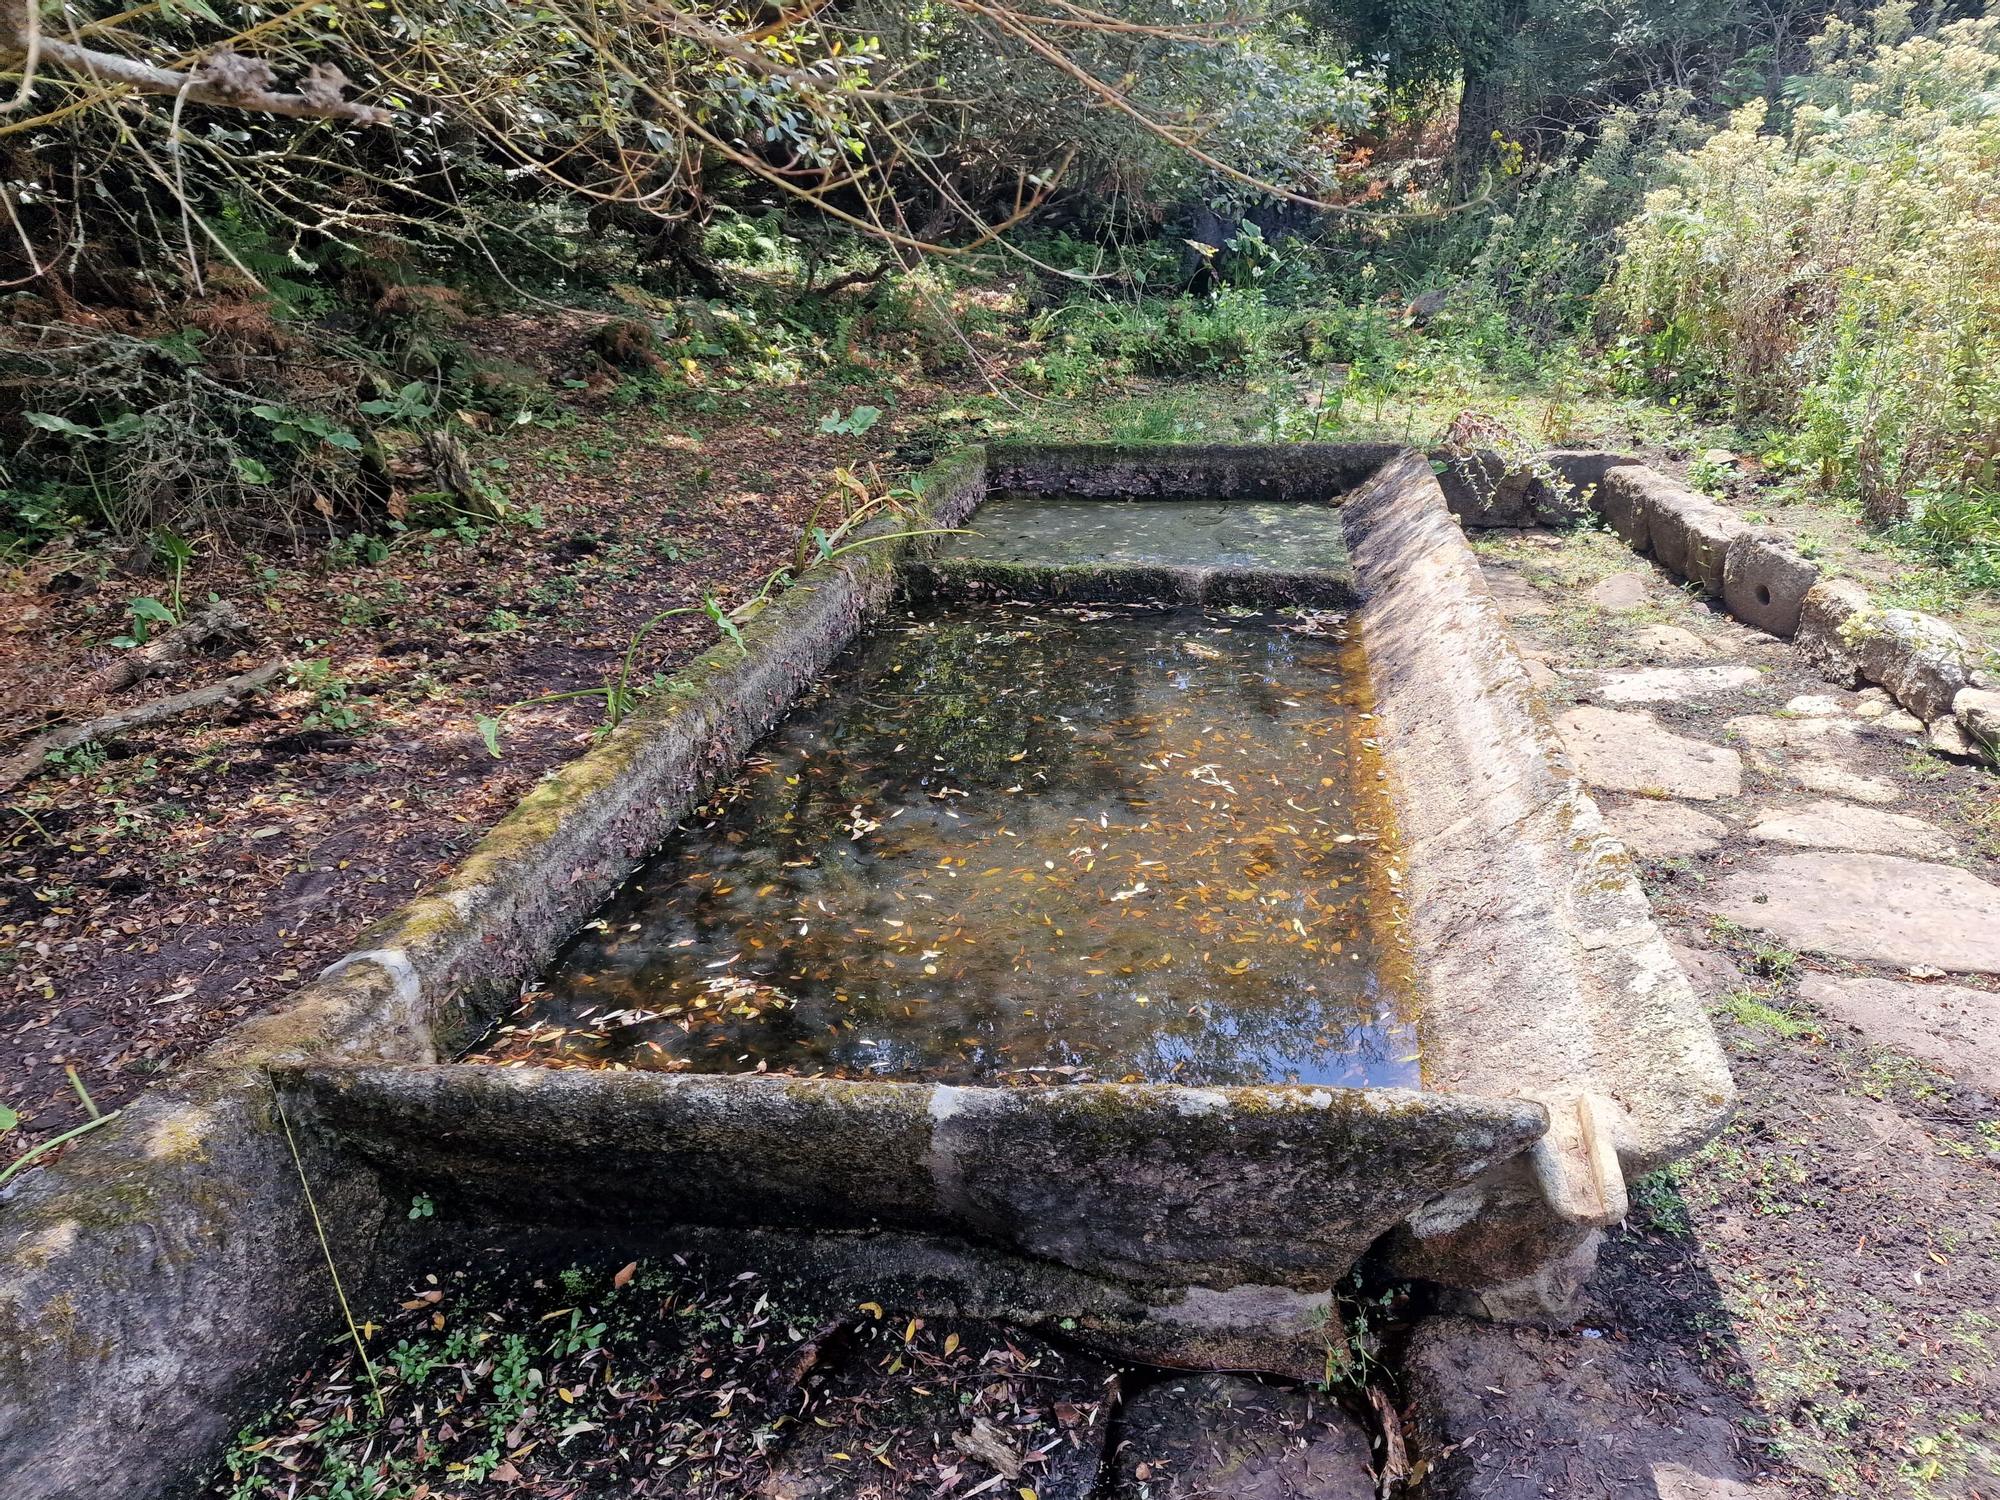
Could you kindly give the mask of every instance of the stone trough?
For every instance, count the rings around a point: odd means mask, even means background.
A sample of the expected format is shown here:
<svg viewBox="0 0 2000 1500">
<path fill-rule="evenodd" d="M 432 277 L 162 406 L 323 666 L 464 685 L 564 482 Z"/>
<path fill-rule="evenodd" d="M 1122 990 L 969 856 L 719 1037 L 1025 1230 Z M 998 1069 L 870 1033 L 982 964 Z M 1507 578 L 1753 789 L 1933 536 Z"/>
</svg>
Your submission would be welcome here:
<svg viewBox="0 0 2000 1500">
<path fill-rule="evenodd" d="M 355 1290 L 402 1268 L 401 1206 L 428 1192 L 440 1213 L 531 1232 L 559 1228 L 636 1249 L 709 1225 L 746 1237 L 786 1236 L 822 1274 L 877 1289 L 892 1278 L 916 1301 L 1062 1328 L 1109 1351 L 1158 1363 L 1317 1374 L 1330 1288 L 1361 1260 L 1442 1286 L 1493 1317 L 1559 1314 L 1591 1264 L 1598 1232 L 1625 1214 L 1626 1181 L 1693 1150 L 1723 1123 L 1734 1093 L 1721 1051 L 1616 842 L 1564 759 L 1428 461 L 1387 445 L 1281 448 L 998 448 L 946 462 L 927 476 L 927 522 L 980 534 L 868 548 L 787 592 L 730 644 L 703 656 L 598 748 L 539 785 L 442 890 L 409 908 L 279 1014 L 254 1023 L 0 1204 L 0 1473 L 11 1496 L 155 1492 L 200 1466 L 254 1391 L 334 1317 L 328 1254 Z M 1376 867 L 1396 888 L 1394 944 L 1416 1031 L 1416 1075 L 1391 1088 L 1292 1080 L 1085 1081 L 1027 1086 L 933 1078 L 497 1065 L 468 1055 L 567 940 L 900 598 L 923 610 L 997 594 L 1016 599 L 1345 610 L 1359 643 L 1384 844 Z M 1017 507 L 1061 496 L 1075 525 L 1060 555 L 1036 549 L 1036 527 L 981 526 L 981 504 L 1003 490 Z M 1226 559 L 1190 554 L 1129 504 L 1175 506 L 1233 541 Z"/>
</svg>

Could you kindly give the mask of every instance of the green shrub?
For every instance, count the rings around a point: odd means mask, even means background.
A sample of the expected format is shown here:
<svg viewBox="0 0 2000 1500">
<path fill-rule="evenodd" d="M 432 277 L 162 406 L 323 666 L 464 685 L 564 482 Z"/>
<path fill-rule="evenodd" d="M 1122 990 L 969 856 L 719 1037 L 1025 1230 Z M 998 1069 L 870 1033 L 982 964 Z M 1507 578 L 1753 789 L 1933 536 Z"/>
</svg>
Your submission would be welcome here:
<svg viewBox="0 0 2000 1500">
<path fill-rule="evenodd" d="M 1815 71 L 1788 83 L 1789 108 L 1776 118 L 1761 99 L 1741 108 L 1700 147 L 1675 161 L 1671 184 L 1653 193 L 1632 225 L 1614 285 L 1614 315 L 1650 376 L 1797 430 L 1796 457 L 1827 489 L 1857 498 L 1872 520 L 1896 520 L 1924 483 L 1991 482 L 1992 455 L 2000 452 L 2000 107 L 2000 19 L 1961 21 L 1911 37 L 1908 7 L 1894 3 L 1876 12 L 1868 31 L 1836 21 L 1814 42 Z"/>
</svg>

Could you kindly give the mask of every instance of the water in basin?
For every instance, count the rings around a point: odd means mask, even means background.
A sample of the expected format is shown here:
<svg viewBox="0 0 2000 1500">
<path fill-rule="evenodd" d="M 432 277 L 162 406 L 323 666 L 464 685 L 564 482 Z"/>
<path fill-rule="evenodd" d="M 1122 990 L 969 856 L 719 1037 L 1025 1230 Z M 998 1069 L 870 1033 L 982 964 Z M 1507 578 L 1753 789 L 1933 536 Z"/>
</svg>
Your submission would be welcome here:
<svg viewBox="0 0 2000 1500">
<path fill-rule="evenodd" d="M 1325 616 L 1290 620 L 1203 612 L 984 606 L 891 621 L 866 638 L 570 946 L 484 1053 L 487 1059 L 724 1072 L 760 1070 L 995 1083 L 1120 1079 L 1199 1083 L 1417 1084 L 1415 1014 L 1398 934 L 1395 874 L 1355 641 L 1330 632 Z"/>
<path fill-rule="evenodd" d="M 1348 551 L 1337 507 L 1303 502 L 1264 503 L 1220 500 L 1122 500 L 1012 493 L 995 496 L 980 508 L 967 533 L 946 539 L 939 555 L 942 561 L 964 560 L 1025 566 L 1093 563 L 1125 566 L 1347 571 Z"/>
</svg>

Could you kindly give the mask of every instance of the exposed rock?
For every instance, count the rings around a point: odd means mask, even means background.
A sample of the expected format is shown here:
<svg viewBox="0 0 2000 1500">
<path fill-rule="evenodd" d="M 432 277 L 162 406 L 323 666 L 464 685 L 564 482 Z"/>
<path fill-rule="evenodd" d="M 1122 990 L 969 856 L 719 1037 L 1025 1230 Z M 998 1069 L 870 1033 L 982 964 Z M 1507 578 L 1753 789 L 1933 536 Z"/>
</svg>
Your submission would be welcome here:
<svg viewBox="0 0 2000 1500">
<path fill-rule="evenodd" d="M 1629 643 L 1631 649 L 1641 657 L 1655 660 L 1678 661 L 1694 660 L 1715 655 L 1715 649 L 1711 644 L 1688 630 L 1673 626 L 1660 625 L 1648 627 L 1633 634 Z"/>
<path fill-rule="evenodd" d="M 1960 728 L 1967 738 L 1980 748 L 1987 759 L 2000 762 L 2000 691 L 1971 687 L 1960 691 L 1953 700 L 1953 714 Z"/>
<path fill-rule="evenodd" d="M 1790 948 L 1903 968 L 1925 964 L 1954 972 L 2000 973 L 2000 889 L 1956 868 L 1885 855 L 1815 853 L 1769 856 L 1726 876 L 1714 889 L 1709 909 L 1724 918 L 1768 933 Z"/>
<path fill-rule="evenodd" d="M 1651 550 L 1662 566 L 1713 598 L 1723 593 L 1726 555 L 1730 545 L 1748 529 L 1739 517 L 1711 499 L 1686 488 L 1655 489 L 1648 502 L 1647 523 Z"/>
<path fill-rule="evenodd" d="M 1354 1420 L 1324 1397 L 1305 1390 L 1267 1386 L 1237 1375 L 1207 1374 L 1164 1379 L 1128 1399 L 1117 1433 L 1117 1474 L 1111 1500 L 1372 1500 L 1377 1490 L 1371 1472 L 1369 1438 Z"/>
<path fill-rule="evenodd" d="M 1746 985 L 1746 976 L 1727 956 L 1715 950 L 1696 947 L 1670 940 L 1671 951 L 1698 994 L 1705 1000 L 1711 1002 L 1730 991 Z"/>
<path fill-rule="evenodd" d="M 1863 722 L 1844 717 L 1744 715 L 1728 719 L 1722 727 L 1726 735 L 1756 749 L 1785 749 L 1811 752 L 1824 749 L 1830 742 L 1853 739 L 1862 731 Z"/>
<path fill-rule="evenodd" d="M 1626 704 L 1671 702 L 1735 691 L 1757 683 L 1762 675 L 1757 668 L 1740 663 L 1700 667 L 1664 667 L 1598 674 L 1595 695 L 1607 702 Z"/>
<path fill-rule="evenodd" d="M 1843 627 L 1843 637 L 1850 643 L 1863 678 L 1884 688 L 1917 719 L 1928 723 L 1951 712 L 1955 695 L 1969 685 L 1969 653 L 1964 637 L 1943 621 L 1917 612 L 1891 609 L 1850 616 Z"/>
<path fill-rule="evenodd" d="M 1736 752 L 1670 733 L 1648 713 L 1623 712 L 1582 705 L 1560 715 L 1557 728 L 1585 783 L 1603 790 L 1704 800 L 1736 796 L 1741 788 L 1741 758 Z"/>
<path fill-rule="evenodd" d="M 1605 811 L 1606 820 L 1613 833 L 1635 854 L 1665 858 L 1697 856 L 1717 850 L 1729 831 L 1726 823 L 1683 804 L 1646 799 L 1623 804 Z"/>
<path fill-rule="evenodd" d="M 1983 759 L 1981 747 L 1964 732 L 1956 718 L 1948 715 L 1935 720 L 1923 728 L 1924 742 L 1927 748 L 1939 754 L 1960 759 Z"/>
<path fill-rule="evenodd" d="M 1805 760 L 1787 768 L 1790 778 L 1805 790 L 1866 803 L 1883 805 L 1899 801 L 1901 790 L 1890 782 L 1856 773 L 1825 760 Z"/>
<path fill-rule="evenodd" d="M 1614 613 L 1626 613 L 1642 608 L 1648 602 L 1649 578 L 1643 573 L 1627 571 L 1609 575 L 1588 589 L 1586 597 L 1590 603 L 1603 610 Z"/>
<path fill-rule="evenodd" d="M 1498 569 L 1484 570 L 1488 590 L 1503 615 L 1510 620 L 1546 616 L 1553 612 L 1552 607 L 1540 592 L 1518 574 Z"/>
<path fill-rule="evenodd" d="M 1420 1456 L 1429 1467 L 1422 1492 L 1433 1500 L 1657 1500 L 1666 1495 L 1697 1496 L 1704 1491 L 1662 1489 L 1659 1476 L 1741 1484 L 1752 1479 L 1741 1466 L 1726 1397 L 1713 1390 L 1681 1356 L 1663 1349 L 1648 1359 L 1608 1339 L 1587 1339 L 1576 1333 L 1504 1328 L 1457 1318 L 1425 1320 L 1412 1337 L 1406 1364 Z"/>
<path fill-rule="evenodd" d="M 1852 712 L 1857 717 L 1870 720 L 1878 719 L 1895 711 L 1897 707 L 1895 700 L 1879 687 L 1870 686 L 1862 689 L 1856 694 Z"/>
<path fill-rule="evenodd" d="M 1722 592 L 1725 606 L 1734 617 L 1771 635 L 1790 639 L 1798 629 L 1803 600 L 1820 575 L 1816 566 L 1799 555 L 1783 533 L 1748 528 L 1731 539 L 1725 557 Z"/>
<path fill-rule="evenodd" d="M 1854 1028 L 1871 1042 L 1926 1060 L 1988 1091 L 2000 1091 L 2000 994 L 1944 984 L 1920 984 L 1869 978 L 1842 979 L 1814 973 L 1801 982 L 1800 997 L 1825 1014 Z"/>
<path fill-rule="evenodd" d="M 1956 850 L 1942 831 L 1921 819 L 1828 801 L 1818 801 L 1799 807 L 1770 809 L 1760 814 L 1749 831 L 1752 838 L 1807 848 L 1848 850 L 1857 852 L 1901 854 L 1938 859 L 1954 857 Z"/>
<path fill-rule="evenodd" d="M 1793 644 L 1802 658 L 1825 678 L 1847 688 L 1859 688 L 1863 681 L 1856 652 L 1844 629 L 1854 619 L 1866 616 L 1873 607 L 1863 587 L 1849 580 L 1820 579 L 1804 594 Z"/>
</svg>

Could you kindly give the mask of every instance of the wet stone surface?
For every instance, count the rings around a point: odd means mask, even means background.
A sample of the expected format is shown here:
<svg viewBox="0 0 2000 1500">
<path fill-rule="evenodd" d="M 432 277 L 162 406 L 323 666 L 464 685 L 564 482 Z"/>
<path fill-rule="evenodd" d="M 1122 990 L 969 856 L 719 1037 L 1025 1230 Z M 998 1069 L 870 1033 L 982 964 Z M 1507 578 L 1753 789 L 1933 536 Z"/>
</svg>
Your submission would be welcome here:
<svg viewBox="0 0 2000 1500">
<path fill-rule="evenodd" d="M 966 559 L 1022 566 L 1065 565 L 1084 562 L 1155 567 L 1310 569 L 1349 572 L 1348 553 L 1338 508 L 1317 504 L 1186 500 L 1116 500 L 1004 494 L 989 500 L 974 517 L 971 533 L 946 539 L 942 560 Z"/>
<path fill-rule="evenodd" d="M 1414 1018 L 1395 932 L 1395 892 L 1356 643 L 1328 634 L 1325 623 L 1186 611 L 986 608 L 901 620 L 864 644 L 573 944 L 487 1056 L 653 1068 L 1024 1082 L 1109 1078 L 1211 1083 L 1415 1084 Z"/>
</svg>

